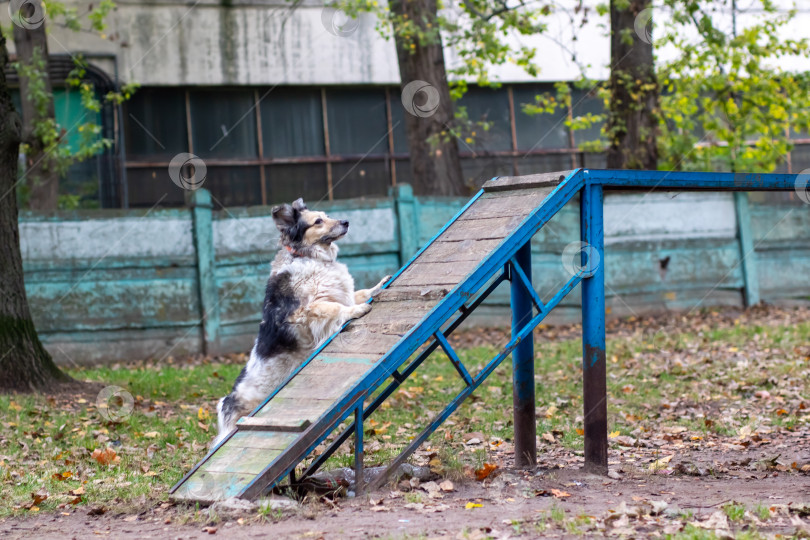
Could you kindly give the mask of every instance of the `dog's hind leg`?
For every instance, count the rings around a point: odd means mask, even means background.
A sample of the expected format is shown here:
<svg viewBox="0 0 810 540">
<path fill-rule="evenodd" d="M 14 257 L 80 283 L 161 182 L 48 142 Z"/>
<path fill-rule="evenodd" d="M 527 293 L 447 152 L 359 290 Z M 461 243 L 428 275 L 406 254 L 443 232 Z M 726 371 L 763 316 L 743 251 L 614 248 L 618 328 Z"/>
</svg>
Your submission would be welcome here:
<svg viewBox="0 0 810 540">
<path fill-rule="evenodd" d="M 355 291 L 354 296 L 354 300 L 356 304 L 361 304 L 366 302 L 381 291 L 383 286 L 387 281 L 391 279 L 392 275 L 387 275 L 374 287 L 370 289 L 366 289 Z"/>
<path fill-rule="evenodd" d="M 235 430 L 236 422 L 240 416 L 238 410 L 238 404 L 236 399 L 232 393 L 227 396 L 220 399 L 217 405 L 218 419 L 218 434 L 212 445 L 216 445 L 222 440 L 232 431 Z"/>
</svg>

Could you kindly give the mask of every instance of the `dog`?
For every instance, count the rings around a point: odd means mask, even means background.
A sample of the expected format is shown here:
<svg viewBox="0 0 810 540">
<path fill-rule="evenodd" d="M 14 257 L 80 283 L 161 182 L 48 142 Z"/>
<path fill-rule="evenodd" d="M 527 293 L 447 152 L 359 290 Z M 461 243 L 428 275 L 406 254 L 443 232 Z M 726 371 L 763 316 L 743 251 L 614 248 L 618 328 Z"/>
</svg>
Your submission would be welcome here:
<svg viewBox="0 0 810 540">
<path fill-rule="evenodd" d="M 273 208 L 272 217 L 280 233 L 280 249 L 271 264 L 271 273 L 267 283 L 261 323 L 248 362 L 238 376 L 231 393 L 218 402 L 218 433 L 214 446 L 234 429 L 239 418 L 251 412 L 325 341 L 349 320 L 362 317 L 372 309 L 368 300 L 379 292 L 391 276 L 386 276 L 374 288 L 355 291 L 353 278 L 344 264 L 337 262 L 338 247 L 335 243 L 348 233 L 349 221 L 332 219 L 322 212 L 309 210 L 301 198 L 294 202 Z"/>
</svg>

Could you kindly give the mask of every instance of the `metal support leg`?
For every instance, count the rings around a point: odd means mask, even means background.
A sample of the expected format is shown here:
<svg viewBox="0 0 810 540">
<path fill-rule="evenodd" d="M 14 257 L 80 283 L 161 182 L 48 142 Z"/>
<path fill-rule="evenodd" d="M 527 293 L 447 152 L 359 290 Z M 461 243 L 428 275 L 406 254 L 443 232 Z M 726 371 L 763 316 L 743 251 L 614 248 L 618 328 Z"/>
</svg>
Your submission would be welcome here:
<svg viewBox="0 0 810 540">
<path fill-rule="evenodd" d="M 585 469 L 600 474 L 607 474 L 607 419 L 606 374 L 605 317 L 603 191 L 601 185 L 586 185 L 581 192 L 581 239 L 585 244 L 582 249 L 583 280 L 582 287 L 583 367 L 584 435 L 584 447 Z"/>
<path fill-rule="evenodd" d="M 363 399 L 355 410 L 355 419 L 354 423 L 355 427 L 355 496 L 360 496 L 364 490 L 364 460 L 363 437 Z"/>
<path fill-rule="evenodd" d="M 532 335 L 530 332 L 516 347 L 512 353 L 513 365 L 513 406 L 515 441 L 515 467 L 520 468 L 534 468 L 536 464 L 536 431 L 535 408 L 534 356 Z M 533 318 L 532 296 L 527 292 L 518 276 L 511 275 L 512 336 L 513 336 Z M 521 268 L 530 282 L 531 278 L 531 247 L 529 241 L 519 249 L 514 258 Z"/>
</svg>

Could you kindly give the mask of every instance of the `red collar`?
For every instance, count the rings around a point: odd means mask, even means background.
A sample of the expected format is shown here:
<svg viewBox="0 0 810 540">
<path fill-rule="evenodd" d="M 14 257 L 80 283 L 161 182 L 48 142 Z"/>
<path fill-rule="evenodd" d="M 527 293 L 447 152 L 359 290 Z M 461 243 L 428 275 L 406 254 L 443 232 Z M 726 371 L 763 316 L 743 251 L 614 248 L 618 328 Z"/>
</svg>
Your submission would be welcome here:
<svg viewBox="0 0 810 540">
<path fill-rule="evenodd" d="M 284 245 L 283 247 L 294 257 L 303 257 L 303 255 L 292 248 L 290 246 Z"/>
</svg>

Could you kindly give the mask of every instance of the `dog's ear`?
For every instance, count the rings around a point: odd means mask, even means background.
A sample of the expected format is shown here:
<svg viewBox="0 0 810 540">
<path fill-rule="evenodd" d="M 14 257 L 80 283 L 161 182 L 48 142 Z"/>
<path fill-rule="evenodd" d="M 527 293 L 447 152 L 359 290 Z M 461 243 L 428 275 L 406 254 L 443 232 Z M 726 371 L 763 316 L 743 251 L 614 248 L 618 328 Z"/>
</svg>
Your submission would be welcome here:
<svg viewBox="0 0 810 540">
<path fill-rule="evenodd" d="M 300 212 L 302 212 L 308 209 L 302 198 L 298 199 L 292 203 L 292 207 Z"/>
<path fill-rule="evenodd" d="M 282 204 L 284 205 L 277 206 L 272 209 L 272 216 L 276 225 L 279 230 L 283 231 L 292 227 L 298 222 L 299 216 L 299 211 L 289 204 Z"/>
</svg>

